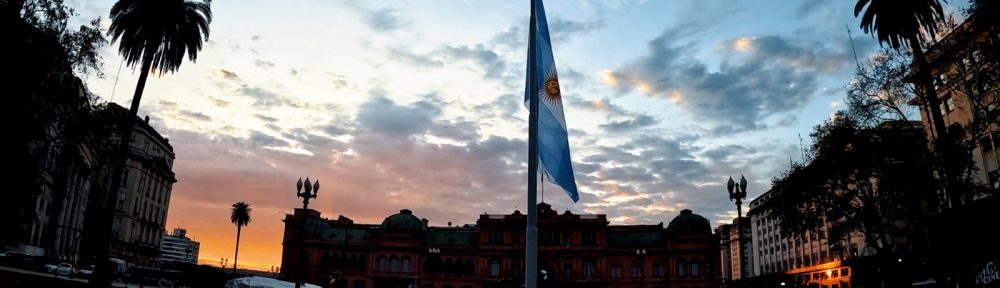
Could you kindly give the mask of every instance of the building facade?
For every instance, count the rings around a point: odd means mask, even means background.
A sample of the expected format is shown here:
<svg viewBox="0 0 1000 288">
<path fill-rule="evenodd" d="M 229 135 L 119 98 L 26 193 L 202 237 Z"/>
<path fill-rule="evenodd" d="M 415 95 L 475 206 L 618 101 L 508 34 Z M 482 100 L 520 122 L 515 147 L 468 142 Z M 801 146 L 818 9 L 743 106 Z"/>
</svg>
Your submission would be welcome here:
<svg viewBox="0 0 1000 288">
<path fill-rule="evenodd" d="M 995 189 L 1000 188 L 1000 156 L 995 148 L 1000 142 L 1000 109 L 1000 64 L 996 63 L 1000 58 L 1000 31 L 993 20 L 977 21 L 977 17 L 971 17 L 928 48 L 925 54 L 930 67 L 933 84 L 940 103 L 941 116 L 949 129 L 957 128 L 964 132 L 965 140 L 974 141 L 975 145 L 971 154 L 977 169 L 976 182 Z M 931 144 L 937 136 L 933 128 L 930 110 L 918 100 L 912 103 L 921 108 L 921 120 Z M 922 81 L 916 76 L 919 69 L 914 67 L 909 79 L 917 87 L 923 87 Z M 974 199 L 983 195 L 969 195 Z"/>
<path fill-rule="evenodd" d="M 732 224 L 722 224 L 715 229 L 718 236 L 719 246 L 718 257 L 722 264 L 719 268 L 719 273 L 723 283 L 729 283 L 736 282 L 750 278 L 754 276 L 753 271 L 754 264 L 753 247 L 747 243 L 752 243 L 753 235 L 750 233 L 751 229 L 749 222 L 749 218 L 745 217 L 732 220 Z M 738 232 L 738 228 L 740 224 L 743 231 L 742 243 Z M 740 219 L 742 223 L 737 224 Z"/>
<path fill-rule="evenodd" d="M 787 279 L 801 286 L 817 285 L 831 287 L 835 284 L 839 287 L 849 287 L 851 283 L 852 268 L 842 264 L 843 260 L 867 256 L 874 252 L 866 248 L 864 236 L 855 233 L 846 240 L 832 243 L 823 235 L 826 231 L 809 232 L 791 237 L 783 235 L 776 214 L 771 210 L 774 205 L 766 205 L 773 199 L 770 190 L 751 201 L 748 215 L 753 237 L 753 254 L 754 260 L 753 273 L 754 277 L 770 277 L 770 279 Z M 787 275 L 787 277 L 774 277 L 777 275 Z"/>
<path fill-rule="evenodd" d="M 170 261 L 197 264 L 200 247 L 200 243 L 186 236 L 186 229 L 180 228 L 174 228 L 171 234 L 164 236 L 162 243 L 161 255 L 161 259 L 164 263 Z"/>
<path fill-rule="evenodd" d="M 965 283 L 977 283 L 976 278 L 988 266 L 1000 259 L 1000 250 L 986 229 L 976 221 L 966 220 L 994 217 L 1000 198 L 996 195 L 1000 188 L 1000 110 L 1000 29 L 1000 24 L 996 20 L 1000 8 L 992 1 L 978 1 L 982 8 L 927 48 L 926 58 L 937 96 L 940 101 L 941 116 L 950 130 L 957 130 L 965 141 L 972 144 L 971 157 L 975 163 L 975 181 L 987 189 L 975 189 L 968 191 L 956 189 L 951 194 L 941 188 L 937 197 L 929 197 L 927 207 L 929 227 L 925 233 L 928 240 L 930 271 L 939 271 L 936 279 L 959 279 Z M 919 100 L 912 102 L 920 108 L 922 124 L 931 140 L 941 136 L 935 134 L 929 110 Z M 916 76 L 922 67 L 912 67 L 910 80 L 917 87 L 923 87 L 923 80 Z"/>
<path fill-rule="evenodd" d="M 519 211 L 508 214 L 482 214 L 474 225 L 455 227 L 433 227 L 407 209 L 386 218 L 381 225 L 353 223 L 350 219 L 342 216 L 335 220 L 321 218 L 318 211 L 296 209 L 295 214 L 286 216 L 281 269 L 284 278 L 333 287 L 437 287 L 448 288 L 471 287 L 518 287 L 524 283 L 524 232 L 527 216 Z M 667 225 L 611 225 L 604 214 L 575 214 L 568 211 L 558 213 L 543 203 L 538 205 L 539 218 L 538 275 L 543 287 L 717 287 L 718 240 L 713 235 L 707 219 L 685 209 Z"/>
<path fill-rule="evenodd" d="M 133 130 L 129 153 L 122 179 L 118 191 L 117 202 L 112 230 L 111 256 L 125 261 L 131 265 L 156 268 L 160 266 L 160 249 L 165 233 L 165 225 L 172 187 L 176 181 L 172 166 L 175 156 L 172 147 L 166 138 L 162 137 L 150 124 L 147 116 L 144 121 L 136 121 Z M 113 109 L 125 109 L 118 106 Z"/>
</svg>

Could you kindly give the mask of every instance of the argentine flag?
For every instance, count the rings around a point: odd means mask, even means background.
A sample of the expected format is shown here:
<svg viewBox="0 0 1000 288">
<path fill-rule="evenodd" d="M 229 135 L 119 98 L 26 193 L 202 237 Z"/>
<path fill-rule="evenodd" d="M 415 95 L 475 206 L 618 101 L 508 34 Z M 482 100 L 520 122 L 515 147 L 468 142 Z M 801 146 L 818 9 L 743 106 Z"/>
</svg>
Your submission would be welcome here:
<svg viewBox="0 0 1000 288">
<path fill-rule="evenodd" d="M 579 197 L 572 168 L 565 121 L 560 89 L 543 5 L 541 0 L 532 1 L 535 6 L 536 27 L 530 27 L 534 32 L 534 46 L 528 49 L 535 49 L 535 61 L 529 61 L 527 81 L 534 81 L 534 85 L 530 82 L 526 82 L 525 103 L 530 109 L 530 97 L 539 97 L 538 122 L 538 157 L 542 168 L 548 176 L 549 181 L 561 187 L 575 203 Z M 531 79 L 531 69 L 535 69 L 535 79 Z"/>
</svg>

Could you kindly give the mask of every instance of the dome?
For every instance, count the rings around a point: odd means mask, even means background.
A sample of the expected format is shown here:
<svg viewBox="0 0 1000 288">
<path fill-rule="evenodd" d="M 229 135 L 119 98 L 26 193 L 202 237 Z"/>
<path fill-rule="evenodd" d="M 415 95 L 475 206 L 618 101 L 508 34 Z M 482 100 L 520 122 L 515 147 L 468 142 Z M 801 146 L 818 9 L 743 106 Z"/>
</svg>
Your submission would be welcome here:
<svg viewBox="0 0 1000 288">
<path fill-rule="evenodd" d="M 385 218 L 381 225 L 382 231 L 403 232 L 418 232 L 424 230 L 423 221 L 413 215 L 411 210 L 407 209 L 403 209 L 397 214 L 392 215 Z"/>
<path fill-rule="evenodd" d="M 691 233 L 709 235 L 712 235 L 711 227 L 707 219 L 699 215 L 695 214 L 689 209 L 682 210 L 680 215 L 676 216 L 668 225 L 667 230 L 674 234 L 693 234 Z"/>
</svg>

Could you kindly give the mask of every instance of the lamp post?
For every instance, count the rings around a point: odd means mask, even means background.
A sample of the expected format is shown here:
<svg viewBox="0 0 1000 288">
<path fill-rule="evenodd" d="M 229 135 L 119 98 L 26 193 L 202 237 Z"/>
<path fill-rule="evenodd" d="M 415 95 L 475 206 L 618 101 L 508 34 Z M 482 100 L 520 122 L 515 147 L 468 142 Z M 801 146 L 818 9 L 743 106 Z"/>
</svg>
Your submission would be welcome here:
<svg viewBox="0 0 1000 288">
<path fill-rule="evenodd" d="M 743 256 L 743 247 L 744 243 L 742 225 L 742 212 L 741 208 L 742 202 L 746 197 L 747 193 L 746 189 L 747 183 L 746 179 L 741 174 L 739 185 L 737 186 L 734 180 L 730 176 L 727 184 L 727 188 L 730 200 L 735 202 L 738 214 L 737 222 L 738 244 L 737 254 L 739 266 L 740 279 L 743 279 L 745 263 Z"/>
<path fill-rule="evenodd" d="M 301 177 L 296 184 L 296 193 L 297 197 L 303 198 L 303 210 L 300 228 L 298 232 L 299 239 L 298 244 L 299 248 L 298 259 L 299 264 L 298 267 L 299 276 L 295 282 L 295 288 L 300 288 L 303 282 L 305 261 L 304 261 L 304 245 L 306 222 L 308 215 L 306 211 L 308 208 L 309 199 L 316 199 L 320 185 L 317 179 L 314 184 L 310 182 L 308 176 L 303 184 Z"/>
<path fill-rule="evenodd" d="M 644 282 L 645 276 L 643 272 L 644 268 L 644 259 L 647 253 L 646 249 L 636 249 L 635 253 L 638 260 L 638 277 L 640 277 L 640 288 L 644 288 Z"/>
</svg>

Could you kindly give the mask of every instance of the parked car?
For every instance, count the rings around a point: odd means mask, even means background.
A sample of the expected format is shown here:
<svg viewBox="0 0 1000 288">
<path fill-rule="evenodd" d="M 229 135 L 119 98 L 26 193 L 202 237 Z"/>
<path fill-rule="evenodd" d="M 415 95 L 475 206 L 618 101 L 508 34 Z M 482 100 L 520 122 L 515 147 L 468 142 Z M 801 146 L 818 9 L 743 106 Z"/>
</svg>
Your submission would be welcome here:
<svg viewBox="0 0 1000 288">
<path fill-rule="evenodd" d="M 78 269 L 77 272 L 81 277 L 88 277 L 88 278 L 92 275 L 95 268 L 95 265 L 89 265 L 89 266 Z"/>
<path fill-rule="evenodd" d="M 47 272 L 54 273 L 58 267 L 58 265 L 56 264 L 45 264 L 44 267 L 44 271 Z"/>
<path fill-rule="evenodd" d="M 69 276 L 73 276 L 75 273 L 75 269 L 74 269 L 72 264 L 66 263 L 61 263 L 56 267 L 55 271 L 57 275 Z"/>
<path fill-rule="evenodd" d="M 15 251 L 6 251 L 2 253 L 0 253 L 0 257 L 9 257 L 24 256 L 25 254 L 21 252 Z"/>
</svg>

